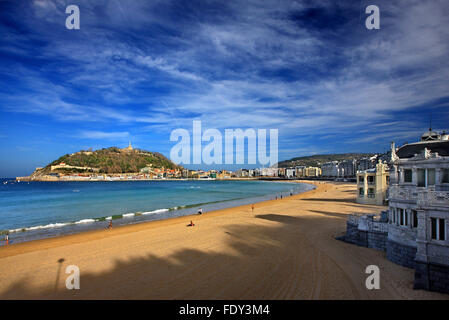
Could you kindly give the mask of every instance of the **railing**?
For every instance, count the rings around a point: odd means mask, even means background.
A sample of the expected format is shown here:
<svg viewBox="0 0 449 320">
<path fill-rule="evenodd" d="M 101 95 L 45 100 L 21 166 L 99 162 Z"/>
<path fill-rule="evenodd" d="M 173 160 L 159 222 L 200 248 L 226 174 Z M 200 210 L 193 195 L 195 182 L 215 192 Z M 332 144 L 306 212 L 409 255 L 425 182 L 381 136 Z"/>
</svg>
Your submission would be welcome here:
<svg viewBox="0 0 449 320">
<path fill-rule="evenodd" d="M 418 197 L 417 202 L 418 206 L 423 207 L 436 206 L 440 206 L 449 207 L 449 192 L 445 191 L 430 191 L 426 190 L 418 193 Z"/>
<path fill-rule="evenodd" d="M 423 189 L 420 189 L 394 186 L 390 186 L 388 190 L 389 196 L 389 200 L 398 199 L 396 200 L 401 200 L 416 201 L 418 206 L 425 208 L 431 206 L 442 206 L 449 207 L 449 191 L 438 191 L 421 188 Z"/>
<path fill-rule="evenodd" d="M 396 186 L 390 186 L 388 189 L 389 196 L 389 200 L 395 199 L 400 200 L 416 201 L 416 200 L 418 196 L 418 191 L 414 188 L 412 189 L 408 188 L 404 188 Z"/>
</svg>

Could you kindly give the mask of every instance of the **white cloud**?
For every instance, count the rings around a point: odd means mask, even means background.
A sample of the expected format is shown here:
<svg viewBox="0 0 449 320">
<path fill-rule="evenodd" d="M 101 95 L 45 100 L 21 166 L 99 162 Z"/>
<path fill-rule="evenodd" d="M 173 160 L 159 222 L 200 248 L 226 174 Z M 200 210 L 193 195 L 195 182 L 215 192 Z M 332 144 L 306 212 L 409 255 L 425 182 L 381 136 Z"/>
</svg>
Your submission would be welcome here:
<svg viewBox="0 0 449 320">
<path fill-rule="evenodd" d="M 306 2 L 250 1 L 245 5 L 235 2 L 226 3 L 231 13 L 228 18 L 217 22 L 205 19 L 193 20 L 188 23 L 171 20 L 158 11 L 159 6 L 170 7 L 170 2 L 131 3 L 121 7 L 114 1 L 105 2 L 104 16 L 99 22 L 94 3 L 85 3 L 82 12 L 83 41 L 63 41 L 43 26 L 37 27 L 49 43 L 39 54 L 46 59 L 60 59 L 78 66 L 68 71 L 67 85 L 55 85 L 35 70 L 16 70 L 33 91 L 18 97 L 3 98 L 3 107 L 10 111 L 45 114 L 61 121 L 120 122 L 166 133 L 176 127 L 190 128 L 193 119 L 201 119 L 207 127 L 223 128 L 250 127 L 279 129 L 281 141 L 300 135 L 341 135 L 349 131 L 363 136 L 356 138 L 345 138 L 351 143 L 379 143 L 394 139 L 411 137 L 427 124 L 427 119 L 413 120 L 397 117 L 398 112 L 447 96 L 449 73 L 449 28 L 448 3 L 441 1 L 381 1 L 381 30 L 374 32 L 364 31 L 363 22 L 352 27 L 361 29 L 349 34 L 349 45 L 341 45 L 319 37 L 311 30 L 299 27 L 288 17 L 292 10 L 307 9 Z M 71 95 L 70 85 L 85 87 L 105 101 L 106 105 L 80 97 L 78 102 L 68 102 Z M 51 7 L 50 1 L 37 1 L 38 7 Z M 158 37 L 156 30 L 168 30 L 169 36 Z M 306 78 L 315 72 L 324 74 L 320 77 Z M 330 63 L 334 60 L 344 60 L 333 68 Z M 293 73 L 291 80 L 286 80 L 283 73 Z M 387 130 L 382 123 L 392 123 L 392 130 Z M 128 108 L 128 104 L 139 104 L 140 109 Z M 154 27 L 155 33 L 142 32 Z M 153 88 L 164 88 L 153 94 Z M 297 143 L 313 143 L 309 139 Z M 329 3 L 323 0 L 315 6 Z M 336 54 L 333 45 L 341 49 Z M 111 132 L 120 136 L 125 132 Z"/>
<path fill-rule="evenodd" d="M 93 131 L 81 131 L 78 136 L 78 137 L 82 138 L 91 139 L 120 139 L 129 138 L 130 135 L 129 132 L 113 132 Z"/>
</svg>

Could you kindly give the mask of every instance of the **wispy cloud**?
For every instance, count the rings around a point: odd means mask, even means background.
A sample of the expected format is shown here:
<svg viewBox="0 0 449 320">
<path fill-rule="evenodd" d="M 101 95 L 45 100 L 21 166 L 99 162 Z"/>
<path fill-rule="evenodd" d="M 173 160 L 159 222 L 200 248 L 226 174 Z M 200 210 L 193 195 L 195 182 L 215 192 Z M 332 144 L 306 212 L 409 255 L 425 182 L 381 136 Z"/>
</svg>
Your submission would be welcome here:
<svg viewBox="0 0 449 320">
<path fill-rule="evenodd" d="M 130 135 L 129 132 L 113 132 L 93 131 L 81 131 L 77 136 L 81 138 L 92 139 L 110 139 L 115 140 L 120 139 L 129 138 Z"/>
<path fill-rule="evenodd" d="M 0 108 L 2 112 L 36 115 L 64 123 L 71 122 L 81 124 L 92 130 L 82 131 L 81 138 L 113 139 L 139 135 L 156 134 L 168 144 L 169 132 L 178 127 L 189 129 L 194 119 L 203 121 L 204 126 L 218 128 L 278 128 L 280 135 L 280 153 L 285 156 L 295 153 L 345 152 L 349 145 L 353 151 L 381 148 L 391 140 L 416 138 L 427 126 L 431 109 L 435 121 L 441 127 L 449 120 L 447 83 L 449 78 L 449 4 L 445 1 L 392 1 L 381 0 L 376 3 L 381 9 L 381 30 L 368 31 L 364 26 L 366 0 L 356 4 L 328 1 L 214 1 L 198 4 L 177 1 L 129 2 L 124 6 L 117 1 L 81 1 L 81 30 L 70 32 L 64 28 L 65 4 L 61 1 L 37 0 L 30 3 L 30 10 L 9 6 L 10 12 L 2 11 L 0 29 L 5 36 L 0 41 L 0 52 L 5 58 L 0 65 L 0 83 L 6 90 L 0 89 Z M 97 131 L 97 123 L 101 123 L 103 131 Z"/>
</svg>

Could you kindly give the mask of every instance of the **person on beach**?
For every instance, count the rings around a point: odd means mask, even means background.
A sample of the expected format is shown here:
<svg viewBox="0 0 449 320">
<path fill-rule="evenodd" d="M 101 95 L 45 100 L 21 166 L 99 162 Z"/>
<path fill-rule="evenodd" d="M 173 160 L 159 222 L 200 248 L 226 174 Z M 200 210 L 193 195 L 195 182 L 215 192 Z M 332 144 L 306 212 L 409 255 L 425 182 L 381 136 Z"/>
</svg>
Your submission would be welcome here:
<svg viewBox="0 0 449 320">
<path fill-rule="evenodd" d="M 277 200 L 277 196 L 276 195 L 275 200 Z"/>
<path fill-rule="evenodd" d="M 9 245 L 9 235 L 7 234 L 6 233 L 5 238 L 6 245 Z"/>
<path fill-rule="evenodd" d="M 108 225 L 108 229 L 112 229 L 112 220 L 110 220 Z"/>
<path fill-rule="evenodd" d="M 252 212 L 254 212 L 255 205 L 253 204 L 252 203 L 251 208 Z"/>
<path fill-rule="evenodd" d="M 202 208 L 199 208 L 198 213 L 199 214 L 201 215 L 203 212 Z"/>
<path fill-rule="evenodd" d="M 191 221 L 190 224 L 186 225 L 189 226 L 193 226 L 196 225 L 192 222 L 194 221 Z"/>
<path fill-rule="evenodd" d="M 283 196 L 281 194 L 280 198 L 281 200 Z"/>
</svg>

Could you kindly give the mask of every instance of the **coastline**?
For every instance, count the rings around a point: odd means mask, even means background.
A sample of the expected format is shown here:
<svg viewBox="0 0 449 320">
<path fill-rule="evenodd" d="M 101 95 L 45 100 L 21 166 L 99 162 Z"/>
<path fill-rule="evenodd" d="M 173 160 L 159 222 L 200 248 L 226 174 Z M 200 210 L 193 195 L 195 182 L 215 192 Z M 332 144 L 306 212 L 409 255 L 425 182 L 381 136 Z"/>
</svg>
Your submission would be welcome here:
<svg viewBox="0 0 449 320">
<path fill-rule="evenodd" d="M 315 183 L 316 189 L 281 199 L 257 203 L 253 213 L 248 205 L 209 212 L 195 216 L 186 216 L 119 227 L 108 230 L 94 231 L 16 244 L 0 250 L 0 299 L 219 299 L 449 299 L 448 295 L 412 289 L 414 271 L 391 263 L 382 252 L 345 243 L 334 238 L 345 232 L 347 215 L 354 212 L 373 213 L 382 210 L 381 206 L 356 204 L 354 200 L 356 185 L 344 183 Z M 365 286 L 365 267 L 372 263 L 381 268 L 381 290 L 367 290 Z M 65 267 L 74 264 L 81 269 L 81 290 L 67 290 L 65 286 Z M 195 223 L 195 227 L 186 227 L 191 220 Z"/>
<path fill-rule="evenodd" d="M 231 211 L 234 209 L 239 210 L 250 205 L 251 204 L 245 204 L 243 205 L 237 205 L 228 207 L 221 209 L 217 209 L 206 212 L 201 216 L 196 213 L 193 213 L 185 215 L 168 217 L 158 219 L 143 221 L 139 221 L 132 223 L 127 223 L 116 225 L 115 224 L 112 230 L 106 230 L 110 233 L 113 233 L 120 228 L 124 228 L 139 225 L 145 225 L 141 228 L 147 228 L 152 223 L 161 222 L 171 220 L 175 223 L 179 223 L 176 219 L 180 220 L 183 218 L 188 219 L 193 217 L 197 217 L 201 218 L 207 215 L 207 216 L 225 214 L 227 210 Z M 91 230 L 81 230 L 77 232 L 64 234 L 19 242 L 18 243 L 14 243 L 7 247 L 0 245 L 0 259 L 2 256 L 2 249 L 9 249 L 26 243 L 30 243 L 73 236 L 82 235 L 90 233 L 96 233 L 103 234 L 105 229 L 96 228 Z M 292 180 L 290 181 L 280 181 L 286 183 L 302 183 L 315 186 L 315 188 L 313 189 L 293 194 L 292 196 L 286 196 L 283 198 L 292 197 L 316 190 L 317 184 L 312 183 L 299 180 Z M 280 201 L 281 199 L 276 200 L 260 200 L 252 202 L 255 204 L 261 204 L 272 201 Z M 155 211 L 164 210 L 165 213 L 173 210 L 171 209 L 156 209 Z M 226 201 L 220 201 L 219 203 L 233 202 L 239 200 L 228 200 Z M 265 196 L 255 197 L 257 198 L 272 197 L 275 195 L 267 195 Z M 14 231 L 8 230 L 13 234 L 22 231 Z M 241 200 L 251 200 L 255 198 L 245 198 Z M 197 208 L 197 204 L 190 207 L 193 208 Z M 92 223 L 97 223 L 102 221 L 96 221 Z M 133 233 L 133 230 L 128 231 Z M 16 230 L 22 229 L 20 227 Z"/>
<path fill-rule="evenodd" d="M 226 199 L 211 199 L 207 202 L 201 201 L 204 199 L 199 199 L 195 202 L 190 201 L 190 198 L 185 201 L 170 202 L 172 206 L 161 203 L 157 206 L 141 206 L 133 210 L 115 211 L 104 211 L 102 215 L 82 215 L 78 217 L 73 217 L 72 220 L 62 219 L 49 220 L 40 224 L 21 225 L 0 231 L 0 237 L 6 234 L 10 235 L 10 244 L 15 244 L 42 239 L 49 238 L 95 230 L 103 230 L 111 220 L 113 223 L 114 227 L 119 226 L 137 224 L 152 221 L 169 219 L 175 217 L 195 215 L 200 207 L 207 212 L 240 206 L 260 202 L 278 197 L 301 193 L 311 188 L 315 188 L 314 184 L 304 183 L 295 187 L 282 187 L 286 190 L 267 190 L 259 195 L 251 195 L 242 193 L 242 196 Z M 293 184 L 298 184 L 294 181 L 281 181 L 267 181 L 270 183 L 280 183 L 284 185 Z M 99 183 L 106 185 L 108 183 L 104 181 Z M 203 180 L 204 184 L 209 181 Z M 129 181 L 131 184 L 135 181 Z M 158 182 L 165 182 L 162 180 Z"/>
</svg>

